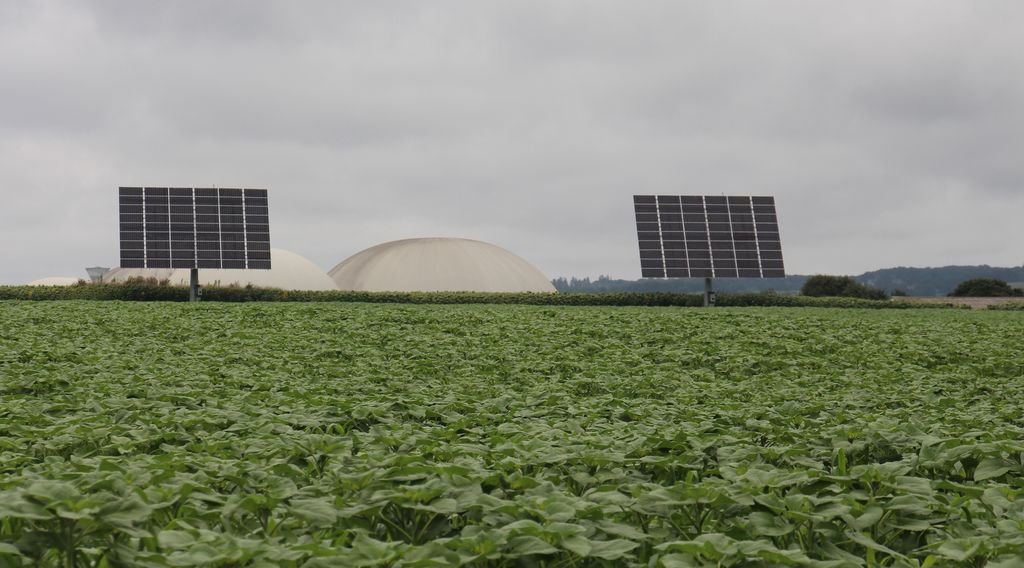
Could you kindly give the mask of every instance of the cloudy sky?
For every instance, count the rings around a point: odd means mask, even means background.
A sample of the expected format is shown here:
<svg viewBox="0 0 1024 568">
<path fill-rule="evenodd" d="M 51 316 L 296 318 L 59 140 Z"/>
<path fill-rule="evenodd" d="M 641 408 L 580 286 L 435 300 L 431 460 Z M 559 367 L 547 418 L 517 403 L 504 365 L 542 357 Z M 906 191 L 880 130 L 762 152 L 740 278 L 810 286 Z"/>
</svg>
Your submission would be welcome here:
<svg viewBox="0 0 1024 568">
<path fill-rule="evenodd" d="M 0 1 L 0 238 L 4 242 L 0 283 L 18 283 L 45 276 L 84 276 L 83 266 L 118 264 L 116 188 L 121 185 L 259 187 L 269 188 L 273 245 L 303 254 L 324 268 L 381 241 L 420 236 L 457 236 L 496 242 L 534 263 L 549 276 L 640 277 L 630 197 L 635 193 L 776 195 L 789 273 L 856 273 L 883 267 L 1024 263 L 1024 3 L 1018 0 L 588 1 L 278 2 Z"/>
</svg>

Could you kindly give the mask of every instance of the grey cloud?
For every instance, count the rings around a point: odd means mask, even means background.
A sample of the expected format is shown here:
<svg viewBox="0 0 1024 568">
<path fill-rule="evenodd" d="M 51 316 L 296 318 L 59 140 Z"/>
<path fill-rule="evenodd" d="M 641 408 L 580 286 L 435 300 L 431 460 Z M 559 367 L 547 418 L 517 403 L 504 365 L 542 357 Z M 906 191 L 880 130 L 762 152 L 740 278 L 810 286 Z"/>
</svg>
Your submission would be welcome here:
<svg viewBox="0 0 1024 568">
<path fill-rule="evenodd" d="M 434 234 L 491 240 L 524 256 L 550 275 L 639 277 L 630 200 L 632 193 L 774 194 L 778 198 L 790 271 L 857 273 L 884 266 L 962 263 L 1019 264 L 1024 172 L 1018 161 L 1024 142 L 1024 42 L 1014 28 L 1024 14 L 1020 3 L 917 0 L 871 4 L 825 1 L 741 2 L 310 2 L 159 3 L 110 1 L 0 4 L 0 198 L 0 237 L 27 243 L 6 257 L 0 281 L 19 282 L 42 276 L 79 273 L 83 264 L 116 263 L 115 188 L 123 183 L 270 187 L 275 245 L 297 251 L 326 268 L 360 249 L 390 239 Z"/>
</svg>

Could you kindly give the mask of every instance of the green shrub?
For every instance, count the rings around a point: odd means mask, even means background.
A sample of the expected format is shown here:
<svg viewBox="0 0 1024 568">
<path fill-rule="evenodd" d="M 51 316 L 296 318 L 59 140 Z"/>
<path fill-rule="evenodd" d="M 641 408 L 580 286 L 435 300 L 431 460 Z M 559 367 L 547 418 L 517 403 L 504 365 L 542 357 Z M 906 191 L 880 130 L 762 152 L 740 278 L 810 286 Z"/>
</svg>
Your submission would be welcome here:
<svg viewBox="0 0 1024 568">
<path fill-rule="evenodd" d="M 954 297 L 1005 297 L 1024 296 L 1024 290 L 1011 287 L 1006 281 L 992 278 L 977 278 L 967 280 L 960 283 L 957 287 L 949 296 Z"/>
<path fill-rule="evenodd" d="M 809 278 L 801 288 L 801 295 L 815 297 L 845 297 L 875 300 L 886 300 L 888 295 L 882 290 L 869 287 L 856 281 L 853 277 L 846 276 L 816 275 Z"/>
</svg>

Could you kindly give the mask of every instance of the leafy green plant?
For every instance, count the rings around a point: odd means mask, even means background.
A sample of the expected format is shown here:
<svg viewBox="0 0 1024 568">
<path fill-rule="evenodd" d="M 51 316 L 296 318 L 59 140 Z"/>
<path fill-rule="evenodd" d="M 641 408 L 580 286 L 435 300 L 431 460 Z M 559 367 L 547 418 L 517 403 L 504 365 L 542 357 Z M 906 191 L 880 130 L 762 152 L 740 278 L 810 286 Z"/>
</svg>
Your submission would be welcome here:
<svg viewBox="0 0 1024 568">
<path fill-rule="evenodd" d="M 0 566 L 778 566 L 872 566 L 1016 565 L 1024 560 L 1024 453 L 1022 364 L 1017 339 L 1024 314 L 992 311 L 732 308 L 697 310 L 601 307 L 331 303 L 26 302 L 0 303 Z"/>
</svg>

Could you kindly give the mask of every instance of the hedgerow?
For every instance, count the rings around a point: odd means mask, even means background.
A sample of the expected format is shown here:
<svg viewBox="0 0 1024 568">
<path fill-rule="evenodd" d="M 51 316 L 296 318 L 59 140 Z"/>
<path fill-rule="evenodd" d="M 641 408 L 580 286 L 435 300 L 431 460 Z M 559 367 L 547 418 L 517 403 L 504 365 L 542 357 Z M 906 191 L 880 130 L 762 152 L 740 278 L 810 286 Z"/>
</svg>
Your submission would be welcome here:
<svg viewBox="0 0 1024 568">
<path fill-rule="evenodd" d="M 202 293 L 203 301 L 230 302 L 351 302 L 419 304 L 503 304 L 569 306 L 660 306 L 695 307 L 703 305 L 701 295 L 663 292 L 553 293 L 431 292 L 293 291 L 269 288 L 205 287 Z M 183 287 L 154 285 L 145 283 L 99 284 L 79 286 L 0 286 L 0 300 L 103 300 L 184 302 L 188 300 L 188 289 Z M 794 296 L 770 293 L 748 293 L 744 294 L 718 294 L 717 305 L 725 307 L 821 307 L 878 309 L 945 308 L 949 305 L 870 300 L 854 298 Z"/>
<path fill-rule="evenodd" d="M 1011 301 L 995 304 L 989 305 L 987 309 L 994 310 L 1024 311 L 1024 301 Z"/>
</svg>

